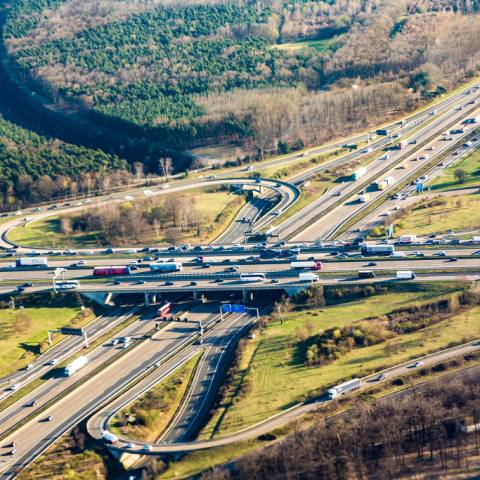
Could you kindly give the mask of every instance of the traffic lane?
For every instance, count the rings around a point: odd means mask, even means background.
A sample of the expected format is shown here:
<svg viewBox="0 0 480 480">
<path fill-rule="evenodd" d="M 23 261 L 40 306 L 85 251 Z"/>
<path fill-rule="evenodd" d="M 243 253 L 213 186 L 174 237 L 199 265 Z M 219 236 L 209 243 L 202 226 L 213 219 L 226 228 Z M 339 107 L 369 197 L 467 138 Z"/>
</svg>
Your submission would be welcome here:
<svg viewBox="0 0 480 480">
<path fill-rule="evenodd" d="M 377 190 L 367 192 L 370 196 L 369 203 L 373 202 L 379 195 L 386 195 L 390 189 L 416 171 L 422 168 L 425 161 L 429 161 L 451 146 L 451 142 L 446 142 L 440 133 L 436 138 L 423 147 L 420 151 L 407 156 L 401 165 L 396 165 L 383 174 L 384 178 L 392 176 L 396 179 L 392 186 L 384 190 Z M 358 211 L 365 207 L 365 203 L 359 203 L 356 198 L 352 198 L 336 208 L 325 216 L 295 237 L 294 240 L 299 241 L 307 239 L 311 240 L 324 239 L 335 229 Z M 454 119 L 458 119 L 464 115 L 464 111 L 457 111 L 455 114 L 447 116 L 428 126 L 427 131 L 422 134 L 417 134 L 416 137 L 421 137 L 417 140 L 420 143 L 428 139 L 431 135 L 431 131 L 444 131 L 447 126 L 451 124 Z M 402 155 L 416 148 L 416 145 L 412 144 L 413 137 L 408 139 L 409 143 L 404 149 L 398 151 Z M 472 108 L 471 116 L 478 114 L 478 107 Z M 456 142 L 468 133 L 455 135 Z M 363 183 L 374 175 L 363 175 Z M 458 122 L 452 129 L 459 129 L 463 123 Z M 428 155 L 428 159 L 420 160 L 419 158 L 424 155 Z M 413 170 L 409 168 L 403 168 L 402 165 L 413 166 Z M 379 173 L 380 169 L 375 169 L 375 175 Z"/>
<path fill-rule="evenodd" d="M 166 357 L 183 343 L 197 333 L 199 327 L 172 322 L 136 349 L 129 352 L 118 360 L 110 367 L 101 372 L 74 391 L 68 394 L 56 404 L 48 408 L 38 421 L 36 418 L 2 441 L 2 447 L 14 441 L 19 441 L 16 464 L 23 464 L 31 458 L 33 452 L 40 451 L 50 443 L 56 432 L 64 430 L 67 425 L 72 425 L 80 420 L 84 413 L 99 405 L 122 389 L 131 381 L 143 373 L 155 363 Z M 62 420 L 59 427 L 56 421 L 49 422 L 45 420 L 51 415 Z"/>
<path fill-rule="evenodd" d="M 32 369 L 22 369 L 8 376 L 1 379 L 2 383 L 7 382 L 23 386 L 44 374 L 55 367 L 50 363 L 54 360 L 58 363 L 62 362 L 82 348 L 84 344 L 84 338 L 77 336 L 66 336 L 62 341 L 53 346 L 38 358 L 31 362 Z M 104 315 L 96 319 L 84 328 L 90 343 L 125 320 L 141 307 L 137 306 L 133 307 L 132 306 L 115 308 L 109 315 Z M 8 385 L 0 394 L 0 402 L 14 393 Z"/>
</svg>

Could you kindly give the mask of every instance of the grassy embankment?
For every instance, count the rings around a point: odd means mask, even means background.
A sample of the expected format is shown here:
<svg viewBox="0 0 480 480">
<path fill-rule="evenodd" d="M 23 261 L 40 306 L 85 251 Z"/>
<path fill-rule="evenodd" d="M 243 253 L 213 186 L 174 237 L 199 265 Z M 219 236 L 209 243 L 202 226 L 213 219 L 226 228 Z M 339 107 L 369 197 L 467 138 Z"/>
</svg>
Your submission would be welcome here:
<svg viewBox="0 0 480 480">
<path fill-rule="evenodd" d="M 436 193 L 448 190 L 475 187 L 480 187 L 480 148 L 476 148 L 470 153 L 450 167 L 444 170 L 444 175 L 436 177 L 434 181 L 428 184 L 431 186 L 432 192 Z M 462 184 L 454 175 L 455 171 L 459 169 L 464 170 L 468 175 Z"/>
<path fill-rule="evenodd" d="M 306 48 L 314 48 L 320 52 L 328 49 L 333 39 L 332 37 L 327 39 L 315 40 L 306 40 L 295 42 L 287 43 L 278 45 L 274 45 L 270 48 L 281 50 L 300 50 Z"/>
<path fill-rule="evenodd" d="M 60 230 L 60 215 L 35 222 L 27 227 L 14 229 L 9 235 L 9 239 L 14 242 L 38 248 L 74 248 L 87 247 L 95 248 L 105 244 L 102 230 L 90 232 L 75 231 L 67 237 Z M 209 238 L 214 238 L 220 234 L 246 202 L 246 198 L 242 196 L 232 195 L 227 191 L 204 192 L 208 187 L 204 189 L 196 189 L 175 193 L 180 196 L 187 195 L 193 197 L 196 206 L 211 219 L 204 235 L 197 237 L 195 229 L 187 230 L 183 233 L 185 241 L 201 242 Z M 165 229 L 160 231 L 160 236 L 156 236 L 154 228 L 150 225 L 144 233 L 142 244 L 159 244 L 165 243 Z"/>
<path fill-rule="evenodd" d="M 224 435 L 254 424 L 304 400 L 306 396 L 311 396 L 321 392 L 323 388 L 354 376 L 363 376 L 365 372 L 375 370 L 384 365 L 394 365 L 425 354 L 430 350 L 442 347 L 470 336 L 479 337 L 480 308 L 476 308 L 455 318 L 415 332 L 392 337 L 392 350 L 387 354 L 385 342 L 354 349 L 343 355 L 332 363 L 327 363 L 323 366 L 306 366 L 307 351 L 313 344 L 320 329 L 325 331 L 334 327 L 341 328 L 347 325 L 369 323 L 368 317 L 380 317 L 395 309 L 417 306 L 425 302 L 441 299 L 463 288 L 459 283 L 414 285 L 399 287 L 407 291 L 378 295 L 365 299 L 356 297 L 366 302 L 362 304 L 349 306 L 347 316 L 343 305 L 326 310 L 312 308 L 304 311 L 291 313 L 282 325 L 279 320 L 270 320 L 265 329 L 257 334 L 255 339 L 248 340 L 237 373 L 227 396 L 220 402 L 218 410 L 201 434 L 201 438 L 209 438 Z M 371 327 L 381 329 L 380 323 L 374 322 Z"/>
<path fill-rule="evenodd" d="M 8 309 L 8 296 L 1 296 L 2 308 L 0 312 L 0 377 L 24 367 L 42 353 L 49 348 L 47 331 L 70 325 L 79 328 L 83 326 L 105 311 L 103 308 L 81 297 L 76 293 L 61 293 L 56 296 L 32 294 L 15 297 L 15 309 Z M 61 340 L 62 336 L 58 335 L 51 339 L 55 343 Z M 82 305 L 89 306 L 84 311 L 80 310 Z M 25 306 L 23 310 L 18 309 L 21 305 Z"/>
<path fill-rule="evenodd" d="M 140 441 L 153 442 L 158 438 L 167 427 L 182 401 L 195 372 L 195 368 L 203 353 L 203 351 L 194 357 L 182 367 L 118 413 L 114 418 L 111 426 L 113 431 L 119 435 Z"/>
<path fill-rule="evenodd" d="M 446 197 L 432 200 L 424 199 L 416 205 L 413 206 L 411 210 L 407 208 L 403 217 L 393 221 L 395 236 L 410 234 L 423 235 L 432 233 L 464 231 L 474 229 L 480 227 L 480 197 L 477 195 L 463 195 L 456 197 Z M 372 237 L 384 237 L 386 227 L 376 227 L 371 234 Z M 401 211 L 398 215 L 402 215 Z"/>
</svg>

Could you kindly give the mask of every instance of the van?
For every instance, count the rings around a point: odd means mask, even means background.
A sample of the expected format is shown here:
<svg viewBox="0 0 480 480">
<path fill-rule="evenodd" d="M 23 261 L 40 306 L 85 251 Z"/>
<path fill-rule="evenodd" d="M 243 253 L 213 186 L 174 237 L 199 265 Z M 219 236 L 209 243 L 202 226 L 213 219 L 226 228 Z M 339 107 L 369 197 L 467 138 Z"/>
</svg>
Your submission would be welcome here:
<svg viewBox="0 0 480 480">
<path fill-rule="evenodd" d="M 390 253 L 390 257 L 404 257 L 404 252 L 400 251 L 396 252 L 393 252 L 391 255 Z"/>
</svg>

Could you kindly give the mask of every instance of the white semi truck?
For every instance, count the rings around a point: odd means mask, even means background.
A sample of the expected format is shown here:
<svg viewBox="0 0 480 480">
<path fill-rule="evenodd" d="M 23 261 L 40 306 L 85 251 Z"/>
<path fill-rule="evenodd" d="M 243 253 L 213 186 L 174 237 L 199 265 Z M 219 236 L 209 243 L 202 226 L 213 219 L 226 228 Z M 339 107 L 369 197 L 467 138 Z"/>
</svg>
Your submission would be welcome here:
<svg viewBox="0 0 480 480">
<path fill-rule="evenodd" d="M 65 367 L 65 369 L 64 374 L 67 376 L 71 376 L 86 365 L 87 365 L 88 361 L 87 357 L 85 356 L 81 356 Z"/>
<path fill-rule="evenodd" d="M 48 263 L 47 258 L 43 257 L 30 257 L 26 258 L 21 258 L 16 260 L 16 267 L 48 267 Z"/>
<path fill-rule="evenodd" d="M 291 262 L 291 269 L 304 269 L 317 270 L 321 270 L 322 266 L 321 262 L 309 261 L 298 261 L 296 262 Z"/>
<path fill-rule="evenodd" d="M 181 263 L 173 262 L 169 262 L 165 263 L 151 263 L 150 266 L 150 271 L 161 271 L 170 272 L 174 271 L 174 272 L 183 270 L 183 266 Z"/>
<path fill-rule="evenodd" d="M 307 272 L 309 273 L 300 273 L 299 276 L 299 281 L 304 282 L 308 281 L 309 282 L 314 282 L 318 281 L 318 276 L 313 273 Z"/>
<path fill-rule="evenodd" d="M 329 399 L 334 399 L 339 397 L 359 388 L 360 388 L 361 384 L 361 379 L 352 379 L 329 390 L 328 393 Z"/>
</svg>

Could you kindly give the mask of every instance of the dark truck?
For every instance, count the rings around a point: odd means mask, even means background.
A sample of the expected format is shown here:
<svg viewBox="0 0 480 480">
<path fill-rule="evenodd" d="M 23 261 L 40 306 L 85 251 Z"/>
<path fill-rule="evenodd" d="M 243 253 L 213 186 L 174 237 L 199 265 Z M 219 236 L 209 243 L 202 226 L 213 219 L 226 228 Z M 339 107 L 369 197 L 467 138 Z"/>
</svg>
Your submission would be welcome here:
<svg viewBox="0 0 480 480">
<path fill-rule="evenodd" d="M 375 275 L 373 271 L 359 271 L 358 274 L 359 278 L 375 278 Z"/>
</svg>

